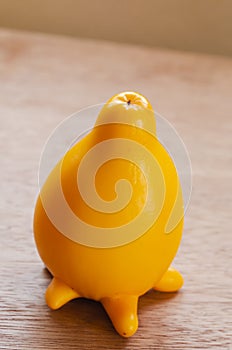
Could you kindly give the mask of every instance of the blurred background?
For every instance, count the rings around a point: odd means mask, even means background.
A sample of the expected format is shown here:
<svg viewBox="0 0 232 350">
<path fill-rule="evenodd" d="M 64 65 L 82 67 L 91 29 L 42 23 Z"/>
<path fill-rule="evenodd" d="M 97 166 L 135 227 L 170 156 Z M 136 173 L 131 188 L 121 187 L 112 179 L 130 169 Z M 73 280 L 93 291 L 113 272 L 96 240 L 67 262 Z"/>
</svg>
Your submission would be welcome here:
<svg viewBox="0 0 232 350">
<path fill-rule="evenodd" d="M 116 0 L 14 0 L 0 0 L 0 26 L 24 30 L 69 35 L 78 37 L 103 39 L 112 41 L 155 46 L 166 48 L 232 56 L 232 0 L 226 0 Z"/>
</svg>

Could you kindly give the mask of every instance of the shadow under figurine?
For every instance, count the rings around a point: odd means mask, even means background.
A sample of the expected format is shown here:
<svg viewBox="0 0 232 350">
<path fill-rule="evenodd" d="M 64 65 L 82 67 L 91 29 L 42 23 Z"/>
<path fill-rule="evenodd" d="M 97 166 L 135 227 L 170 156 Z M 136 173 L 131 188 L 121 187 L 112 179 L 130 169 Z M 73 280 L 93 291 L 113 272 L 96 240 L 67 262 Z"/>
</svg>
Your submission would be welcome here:
<svg viewBox="0 0 232 350">
<path fill-rule="evenodd" d="M 73 299 L 80 297 L 88 298 L 101 302 L 109 316 L 117 332 L 124 337 L 130 337 L 135 333 L 138 327 L 137 306 L 139 297 L 151 289 L 166 292 L 176 291 L 183 285 L 183 279 L 179 272 L 170 266 L 180 243 L 183 227 L 183 202 L 181 188 L 177 172 L 172 159 L 156 137 L 156 124 L 153 110 L 146 98 L 135 92 L 126 92 L 114 96 L 104 105 L 91 132 L 69 149 L 47 178 L 38 198 L 34 216 L 34 233 L 36 245 L 41 258 L 53 277 L 46 291 L 46 302 L 50 308 L 57 309 Z"/>
</svg>

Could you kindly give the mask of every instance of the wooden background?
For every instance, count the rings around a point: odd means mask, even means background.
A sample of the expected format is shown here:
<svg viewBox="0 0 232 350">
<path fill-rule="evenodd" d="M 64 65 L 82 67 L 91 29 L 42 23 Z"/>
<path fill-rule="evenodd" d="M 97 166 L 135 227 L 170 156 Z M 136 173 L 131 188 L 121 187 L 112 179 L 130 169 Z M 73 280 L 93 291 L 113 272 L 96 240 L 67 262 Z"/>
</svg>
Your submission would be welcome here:
<svg viewBox="0 0 232 350">
<path fill-rule="evenodd" d="M 0 349 L 145 349 L 232 349 L 231 331 L 232 327 L 232 278 L 231 274 L 232 258 L 232 184 L 232 59 L 116 44 L 1 30 L 0 35 L 0 141 L 1 161 L 0 182 L 1 200 L 0 279 Z M 38 170 L 40 155 L 45 142 L 52 130 L 67 116 L 79 109 L 97 103 L 106 101 L 112 94 L 129 89 L 139 91 L 149 98 L 155 109 L 167 118 L 176 128 L 182 137 L 189 151 L 193 169 L 193 189 L 191 203 L 187 213 L 183 240 L 174 264 L 185 276 L 185 285 L 178 294 L 149 293 L 139 300 L 139 330 L 131 339 L 124 339 L 117 335 L 99 303 L 82 299 L 71 302 L 58 311 L 50 311 L 44 301 L 44 293 L 50 278 L 39 258 L 34 245 L 32 227 L 33 208 L 38 191 Z"/>
</svg>

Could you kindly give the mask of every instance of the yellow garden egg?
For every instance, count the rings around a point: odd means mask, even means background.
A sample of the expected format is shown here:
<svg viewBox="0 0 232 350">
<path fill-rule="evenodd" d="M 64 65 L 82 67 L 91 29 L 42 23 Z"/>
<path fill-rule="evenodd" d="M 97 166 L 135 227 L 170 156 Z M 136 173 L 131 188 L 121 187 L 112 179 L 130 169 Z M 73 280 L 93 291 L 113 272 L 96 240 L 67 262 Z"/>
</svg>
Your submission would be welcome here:
<svg viewBox="0 0 232 350">
<path fill-rule="evenodd" d="M 179 272 L 170 266 L 180 244 L 183 226 L 183 203 L 181 187 L 175 166 L 170 156 L 156 136 L 156 124 L 153 110 L 146 97 L 134 92 L 125 92 L 114 96 L 104 105 L 97 118 L 94 128 L 82 139 L 69 149 L 51 172 L 42 188 L 36 204 L 34 219 L 34 233 L 36 245 L 41 258 L 54 278 L 46 290 L 46 303 L 53 309 L 58 309 L 70 300 L 80 297 L 88 298 L 101 302 L 118 333 L 126 338 L 133 335 L 138 328 L 137 308 L 138 298 L 152 288 L 164 292 L 176 291 L 183 285 L 183 279 Z"/>
</svg>

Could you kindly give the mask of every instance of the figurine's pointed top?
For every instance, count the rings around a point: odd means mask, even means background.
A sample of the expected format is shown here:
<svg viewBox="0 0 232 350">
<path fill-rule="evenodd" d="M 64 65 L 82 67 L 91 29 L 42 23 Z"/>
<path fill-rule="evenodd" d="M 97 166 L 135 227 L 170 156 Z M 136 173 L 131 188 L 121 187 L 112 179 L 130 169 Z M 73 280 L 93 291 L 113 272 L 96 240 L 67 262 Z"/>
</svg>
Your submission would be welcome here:
<svg viewBox="0 0 232 350">
<path fill-rule="evenodd" d="M 114 103 L 125 103 L 132 108 L 136 109 L 137 108 L 141 107 L 146 109 L 153 110 L 153 109 L 149 101 L 143 95 L 136 92 L 128 91 L 127 91 L 115 95 L 108 100 L 107 103 L 107 104 Z"/>
<path fill-rule="evenodd" d="M 126 124 L 144 129 L 144 130 L 154 134 L 156 133 L 156 124 L 154 116 L 154 112 L 152 107 L 149 101 L 142 95 L 136 92 L 127 91 L 115 95 L 108 100 L 100 112 L 95 124 L 97 126 L 104 124 L 108 124 L 112 123 L 119 124 Z"/>
</svg>

